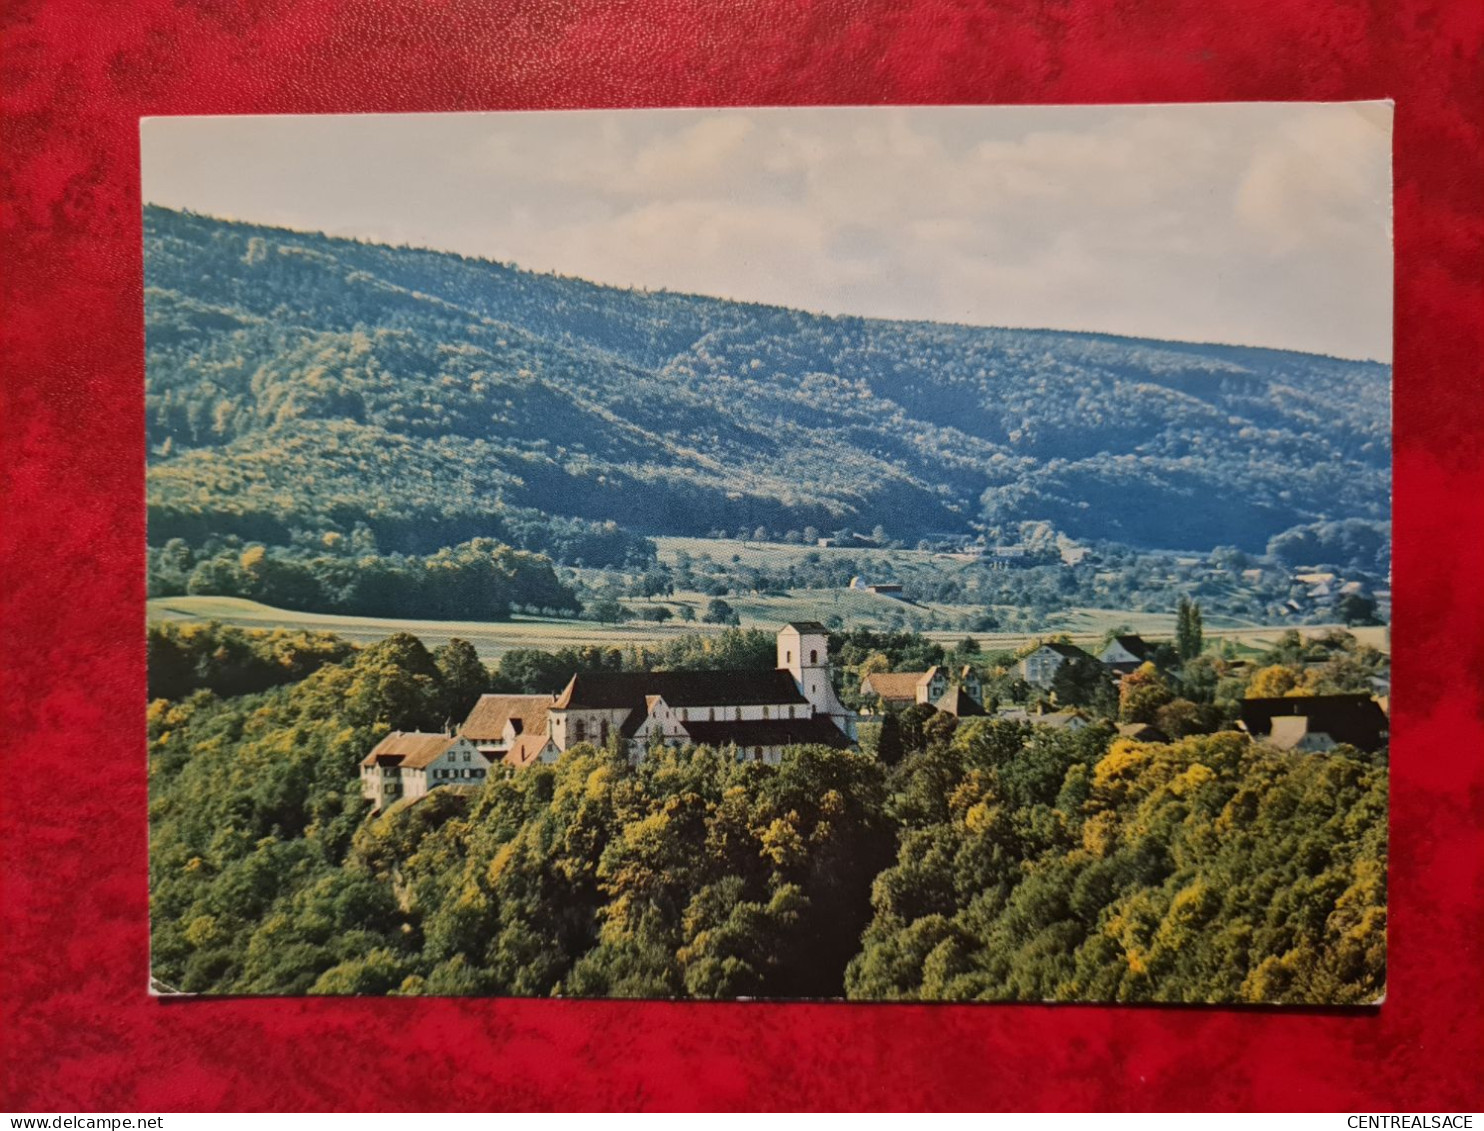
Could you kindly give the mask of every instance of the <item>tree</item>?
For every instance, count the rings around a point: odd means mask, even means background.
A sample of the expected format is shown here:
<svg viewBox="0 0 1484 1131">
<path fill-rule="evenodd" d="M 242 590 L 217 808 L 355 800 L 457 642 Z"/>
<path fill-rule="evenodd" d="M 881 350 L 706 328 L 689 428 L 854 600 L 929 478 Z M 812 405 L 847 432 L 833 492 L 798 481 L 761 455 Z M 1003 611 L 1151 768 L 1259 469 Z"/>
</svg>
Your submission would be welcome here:
<svg viewBox="0 0 1484 1131">
<path fill-rule="evenodd" d="M 1182 594 L 1177 609 L 1176 640 L 1176 652 L 1181 663 L 1187 663 L 1199 656 L 1203 647 L 1203 636 L 1201 610 L 1198 602 L 1192 602 Z"/>
<path fill-rule="evenodd" d="M 433 658 L 442 677 L 446 717 L 455 725 L 466 717 L 479 697 L 490 690 L 490 674 L 472 644 L 459 638 L 451 638 L 447 643 L 434 649 Z"/>
<path fill-rule="evenodd" d="M 896 715 L 903 751 L 908 754 L 922 751 L 927 747 L 929 736 L 928 732 L 930 721 L 941 713 L 931 704 L 915 703 Z"/>
<path fill-rule="evenodd" d="M 1302 685 L 1302 675 L 1291 667 L 1280 665 L 1270 665 L 1256 671 L 1250 680 L 1246 694 L 1246 698 L 1277 698 L 1299 693 Z"/>
<path fill-rule="evenodd" d="M 627 614 L 625 607 L 617 600 L 611 597 L 601 597 L 587 606 L 588 617 L 599 623 L 616 623 L 625 619 Z"/>
<path fill-rule="evenodd" d="M 1374 598 L 1358 593 L 1351 593 L 1345 595 L 1336 605 L 1336 613 L 1347 626 L 1362 625 L 1373 625 L 1381 623 L 1376 616 L 1377 604 Z"/>
<path fill-rule="evenodd" d="M 1087 707 L 1110 716 L 1118 708 L 1113 686 L 1107 669 L 1092 656 L 1072 656 L 1057 668 L 1050 689 L 1059 706 Z"/>
<path fill-rule="evenodd" d="M 877 744 L 877 757 L 885 766 L 892 767 L 900 763 L 905 752 L 902 737 L 901 724 L 895 712 L 887 712 L 882 719 L 879 738 Z"/>
<path fill-rule="evenodd" d="M 1119 692 L 1119 713 L 1121 721 L 1153 724 L 1159 709 L 1172 700 L 1172 693 L 1164 678 L 1153 664 L 1146 662 L 1135 671 L 1124 677 Z"/>
<path fill-rule="evenodd" d="M 673 593 L 673 583 L 667 570 L 660 566 L 656 565 L 647 570 L 640 580 L 638 587 L 639 595 L 649 597 L 669 595 Z"/>
<path fill-rule="evenodd" d="M 730 625 L 740 625 L 740 618 L 729 603 L 719 598 L 713 598 L 708 604 L 702 619 L 703 623 Z"/>
<path fill-rule="evenodd" d="M 1216 728 L 1220 720 L 1220 711 L 1210 704 L 1200 704 L 1184 698 L 1176 698 L 1157 709 L 1153 724 L 1171 739 L 1179 739 L 1193 734 L 1208 733 Z"/>
</svg>

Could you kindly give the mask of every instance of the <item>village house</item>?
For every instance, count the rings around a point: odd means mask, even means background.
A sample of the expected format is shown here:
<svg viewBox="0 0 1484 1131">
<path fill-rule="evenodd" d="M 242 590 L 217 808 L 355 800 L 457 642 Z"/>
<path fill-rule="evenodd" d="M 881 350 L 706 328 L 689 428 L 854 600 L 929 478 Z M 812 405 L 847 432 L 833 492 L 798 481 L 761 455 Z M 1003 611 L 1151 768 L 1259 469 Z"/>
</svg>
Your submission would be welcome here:
<svg viewBox="0 0 1484 1131">
<path fill-rule="evenodd" d="M 1339 694 L 1333 695 L 1243 699 L 1238 726 L 1255 741 L 1262 741 L 1283 750 L 1304 751 L 1322 751 L 1343 743 L 1368 752 L 1375 752 L 1388 741 L 1389 721 L 1381 704 L 1367 694 Z"/>
<path fill-rule="evenodd" d="M 855 591 L 867 592 L 880 596 L 906 601 L 903 585 L 895 582 L 868 583 L 862 578 L 858 576 L 851 579 L 849 588 Z"/>
<path fill-rule="evenodd" d="M 395 731 L 383 738 L 361 763 L 362 795 L 379 810 L 400 799 L 421 797 L 438 786 L 481 784 L 486 777 L 490 759 L 480 752 L 475 743 L 466 737 L 445 734 Z"/>
<path fill-rule="evenodd" d="M 1070 644 L 1057 642 L 1043 644 L 1022 658 L 1017 665 L 1021 678 L 1032 687 L 1042 690 L 1050 688 L 1060 667 L 1070 660 L 1079 657 L 1089 660 L 1094 658 L 1082 649 Z"/>
<path fill-rule="evenodd" d="M 892 711 L 905 709 L 917 703 L 917 685 L 926 673 L 918 672 L 899 673 L 871 673 L 864 677 L 859 693 L 868 700 L 875 700 L 878 709 Z"/>
<path fill-rule="evenodd" d="M 1109 669 L 1119 675 L 1129 674 L 1146 662 L 1152 662 L 1154 648 L 1137 635 L 1117 635 L 1104 649 L 1098 658 Z"/>
<path fill-rule="evenodd" d="M 1002 708 L 995 717 L 999 720 L 1047 727 L 1051 729 L 1075 732 L 1083 730 L 1092 725 L 1088 717 L 1079 710 L 1066 710 L 1051 712 L 1040 712 L 1028 711 L 1023 708 Z"/>
<path fill-rule="evenodd" d="M 863 679 L 859 693 L 868 700 L 876 700 L 879 710 L 902 710 L 917 704 L 939 704 L 954 688 L 961 689 L 965 696 L 982 707 L 983 691 L 982 682 L 977 672 L 968 665 L 961 667 L 955 677 L 943 666 L 935 665 L 923 672 L 887 673 L 871 673 Z"/>
<path fill-rule="evenodd" d="M 963 684 L 957 684 L 931 703 L 937 711 L 959 718 L 983 717 L 987 714 L 979 699 L 972 695 Z"/>
<path fill-rule="evenodd" d="M 983 564 L 993 569 L 1005 569 L 1030 564 L 1026 547 L 1019 545 L 998 545 L 991 547 L 986 547 L 979 556 L 978 560 Z"/>
</svg>

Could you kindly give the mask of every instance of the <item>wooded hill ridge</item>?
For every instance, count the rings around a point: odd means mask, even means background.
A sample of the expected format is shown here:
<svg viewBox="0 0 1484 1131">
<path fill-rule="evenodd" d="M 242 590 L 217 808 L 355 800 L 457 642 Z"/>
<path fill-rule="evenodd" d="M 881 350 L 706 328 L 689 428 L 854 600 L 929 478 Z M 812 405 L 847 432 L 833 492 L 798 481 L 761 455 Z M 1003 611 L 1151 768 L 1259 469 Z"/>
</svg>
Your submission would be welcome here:
<svg viewBox="0 0 1484 1131">
<path fill-rule="evenodd" d="M 631 550 L 624 533 L 705 535 L 721 529 L 885 529 L 896 540 L 1042 519 L 1075 538 L 1172 549 L 1228 545 L 1260 553 L 1271 537 L 1299 524 L 1341 519 L 1388 520 L 1390 487 L 1389 366 L 1277 350 L 1143 340 L 1092 334 L 837 317 L 692 295 L 622 289 L 450 254 L 289 231 L 148 206 L 144 211 L 150 542 L 224 534 L 285 544 L 293 531 L 371 528 L 383 549 L 425 553 L 483 535 L 546 553 L 549 526 L 568 560 L 619 564 Z"/>
</svg>

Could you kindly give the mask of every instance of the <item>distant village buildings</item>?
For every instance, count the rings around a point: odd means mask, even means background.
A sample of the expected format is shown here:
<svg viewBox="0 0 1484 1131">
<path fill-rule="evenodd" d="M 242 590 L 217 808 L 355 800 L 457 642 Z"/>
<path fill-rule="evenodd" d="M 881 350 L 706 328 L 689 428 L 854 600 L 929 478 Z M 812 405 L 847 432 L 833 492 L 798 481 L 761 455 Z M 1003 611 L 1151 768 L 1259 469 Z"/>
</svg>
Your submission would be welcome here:
<svg viewBox="0 0 1484 1131">
<path fill-rule="evenodd" d="M 788 747 L 815 743 L 843 749 L 854 744 L 859 716 L 842 704 L 834 691 L 825 625 L 810 621 L 787 624 L 777 633 L 777 665 L 773 670 L 577 673 L 557 695 L 482 695 L 456 734 L 392 732 L 361 763 L 362 794 L 376 809 L 444 787 L 478 787 L 497 766 L 518 769 L 553 763 L 573 745 L 619 743 L 635 764 L 655 745 L 734 748 L 739 758 L 777 764 Z M 1388 741 L 1385 699 L 1356 694 L 1245 699 L 1237 726 L 1253 740 L 1294 752 L 1325 751 L 1341 743 L 1374 752 Z M 859 685 L 867 716 L 925 706 L 960 719 L 986 716 L 983 682 L 974 667 L 935 665 L 924 671 L 871 673 Z M 1017 662 L 1018 675 L 1033 689 L 1049 690 L 1062 666 L 1078 658 L 1101 665 L 1111 677 L 1125 676 L 1153 658 L 1156 649 L 1136 634 L 1114 636 L 1097 657 L 1067 642 L 1041 643 Z M 1095 724 L 1082 710 L 1050 710 L 1043 706 L 999 708 L 996 719 L 1076 732 Z M 1118 736 L 1138 742 L 1166 742 L 1167 735 L 1145 722 L 1117 724 Z"/>
</svg>

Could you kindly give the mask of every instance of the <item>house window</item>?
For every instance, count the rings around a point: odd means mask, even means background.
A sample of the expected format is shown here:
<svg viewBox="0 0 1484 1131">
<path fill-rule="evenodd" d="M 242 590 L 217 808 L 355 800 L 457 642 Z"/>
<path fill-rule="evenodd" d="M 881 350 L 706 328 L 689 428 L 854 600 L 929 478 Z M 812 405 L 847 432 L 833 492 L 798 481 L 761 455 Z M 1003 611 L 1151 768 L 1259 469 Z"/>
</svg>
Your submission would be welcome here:
<svg viewBox="0 0 1484 1131">
<path fill-rule="evenodd" d="M 471 756 L 469 752 L 465 751 L 462 755 L 462 760 L 465 762 L 469 762 Z"/>
<path fill-rule="evenodd" d="M 605 744 L 606 744 L 608 738 L 609 726 L 608 722 L 605 720 L 600 723 L 600 741 Z"/>
<path fill-rule="evenodd" d="M 586 738 L 586 722 L 579 720 L 574 725 L 574 738 L 576 742 L 583 742 Z"/>
<path fill-rule="evenodd" d="M 766 704 L 762 708 L 762 718 L 766 720 L 770 717 L 770 709 Z"/>
<path fill-rule="evenodd" d="M 786 663 L 791 664 L 792 660 L 791 651 L 786 651 Z"/>
<path fill-rule="evenodd" d="M 714 722 L 716 721 L 716 710 L 713 706 L 709 711 L 709 721 Z"/>
<path fill-rule="evenodd" d="M 810 650 L 810 661 L 811 665 L 817 664 L 817 650 Z"/>
</svg>

